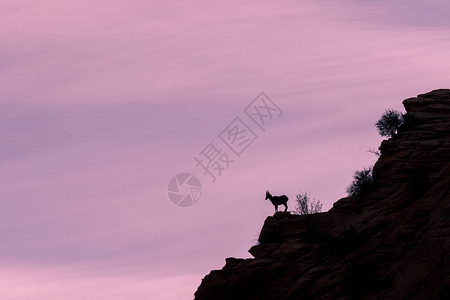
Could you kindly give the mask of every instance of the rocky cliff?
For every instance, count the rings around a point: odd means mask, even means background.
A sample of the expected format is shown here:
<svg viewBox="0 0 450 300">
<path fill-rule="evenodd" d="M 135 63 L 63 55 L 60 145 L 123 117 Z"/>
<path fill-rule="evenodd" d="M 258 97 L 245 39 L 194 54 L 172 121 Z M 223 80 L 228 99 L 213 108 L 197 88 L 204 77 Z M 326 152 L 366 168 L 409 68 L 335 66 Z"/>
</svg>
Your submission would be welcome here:
<svg viewBox="0 0 450 300">
<path fill-rule="evenodd" d="M 336 202 L 331 210 L 325 213 L 303 216 L 280 213 L 266 219 L 259 237 L 259 244 L 250 249 L 253 259 L 227 258 L 223 270 L 214 270 L 204 278 L 195 295 L 195 299 L 358 299 L 450 299 L 450 90 L 437 90 L 402 101 L 407 112 L 406 124 L 400 128 L 396 136 L 382 142 L 380 147 L 381 155 L 373 169 L 374 187 L 359 198 L 343 198 Z"/>
</svg>

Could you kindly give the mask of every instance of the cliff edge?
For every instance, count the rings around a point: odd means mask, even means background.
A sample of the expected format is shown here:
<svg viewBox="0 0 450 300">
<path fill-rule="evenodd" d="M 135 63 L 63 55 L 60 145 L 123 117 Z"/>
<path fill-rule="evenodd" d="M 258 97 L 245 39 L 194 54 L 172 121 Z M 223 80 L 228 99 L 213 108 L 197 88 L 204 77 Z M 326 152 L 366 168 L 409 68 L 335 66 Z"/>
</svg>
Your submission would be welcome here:
<svg viewBox="0 0 450 300">
<path fill-rule="evenodd" d="M 331 210 L 325 213 L 304 216 L 278 213 L 266 219 L 258 239 L 259 243 L 250 249 L 253 259 L 227 258 L 225 266 L 220 270 L 214 270 L 203 279 L 195 294 L 196 300 L 211 299 L 278 299 L 450 299 L 450 89 L 440 89 L 403 101 L 407 114 L 407 121 L 393 138 L 383 141 L 380 147 L 381 155 L 373 169 L 374 187 L 359 198 L 349 197 L 338 200 Z"/>
</svg>

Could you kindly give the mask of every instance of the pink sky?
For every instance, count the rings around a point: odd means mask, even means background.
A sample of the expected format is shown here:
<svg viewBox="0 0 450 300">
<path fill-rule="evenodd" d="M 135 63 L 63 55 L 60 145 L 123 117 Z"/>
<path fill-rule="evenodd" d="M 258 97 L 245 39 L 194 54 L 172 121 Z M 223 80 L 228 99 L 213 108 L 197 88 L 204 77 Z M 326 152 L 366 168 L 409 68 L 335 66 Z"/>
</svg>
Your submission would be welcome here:
<svg viewBox="0 0 450 300">
<path fill-rule="evenodd" d="M 212 269 L 222 268 L 226 256 L 250 257 L 247 251 L 255 242 L 265 218 L 273 213 L 273 207 L 263 197 L 268 188 L 275 194 L 287 194 L 293 208 L 295 194 L 305 190 L 323 202 L 325 211 L 344 194 L 354 171 L 373 164 L 376 158 L 366 150 L 377 147 L 381 141 L 373 125 L 386 108 L 402 109 L 401 100 L 438 88 L 449 88 L 450 66 L 450 23 L 447 14 L 450 4 L 444 1 L 379 1 L 375 5 L 362 1 L 321 2 L 315 1 L 118 1 L 31 1 L 3 0 L 0 4 L 0 178 L 0 298 L 8 300 L 99 299 L 191 299 L 202 278 Z M 219 141 L 218 134 L 262 91 L 266 92 L 284 111 L 259 137 L 214 184 L 202 176 L 193 159 L 211 140 Z M 180 172 L 191 172 L 199 176 L 204 187 L 201 199 L 191 208 L 178 208 L 168 200 L 166 188 L 170 178 Z"/>
</svg>

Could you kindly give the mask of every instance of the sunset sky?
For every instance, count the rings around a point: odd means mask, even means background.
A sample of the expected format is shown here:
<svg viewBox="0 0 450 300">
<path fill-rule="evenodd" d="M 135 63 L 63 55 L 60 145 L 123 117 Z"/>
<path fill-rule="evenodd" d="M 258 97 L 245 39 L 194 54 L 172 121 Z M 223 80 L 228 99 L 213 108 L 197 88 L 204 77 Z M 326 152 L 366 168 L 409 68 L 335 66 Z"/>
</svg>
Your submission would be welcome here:
<svg viewBox="0 0 450 300">
<path fill-rule="evenodd" d="M 376 156 L 366 151 L 378 147 L 381 142 L 374 125 L 384 110 L 390 108 L 403 111 L 401 100 L 439 88 L 449 88 L 450 68 L 450 3 L 446 1 L 306 1 L 224 1 L 0 0 L 0 300 L 191 299 L 202 278 L 212 270 L 222 268 L 226 257 L 251 257 L 247 251 L 256 241 L 265 218 L 274 212 L 273 206 L 264 199 L 267 188 L 275 195 L 287 194 L 291 211 L 297 193 L 305 191 L 321 201 L 324 212 L 345 195 L 354 171 L 374 164 Z M 166 187 L 173 176 L 183 172 L 193 173 L 202 183 L 202 193 L 198 202 L 189 207 L 178 207 L 169 200 Z M 234 162 L 213 182 L 197 167 L 194 159 L 213 140 Z M 236 117 L 240 117 L 259 136 L 238 158 L 218 136 Z M 269 122 L 263 132 L 243 111 L 261 92 L 267 94 L 284 113 Z"/>
</svg>

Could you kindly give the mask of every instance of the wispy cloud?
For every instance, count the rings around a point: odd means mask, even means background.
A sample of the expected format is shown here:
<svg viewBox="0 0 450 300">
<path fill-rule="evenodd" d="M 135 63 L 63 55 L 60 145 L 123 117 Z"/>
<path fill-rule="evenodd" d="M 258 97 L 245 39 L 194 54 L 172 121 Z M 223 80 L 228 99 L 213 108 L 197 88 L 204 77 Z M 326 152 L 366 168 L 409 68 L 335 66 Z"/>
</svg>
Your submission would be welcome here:
<svg viewBox="0 0 450 300">
<path fill-rule="evenodd" d="M 45 0 L 35 4 L 21 1 L 3 1 L 0 22 L 0 82 L 0 223 L 3 244 L 0 249 L 1 279 L 8 287 L 0 291 L 1 299 L 62 299 L 100 299 L 170 299 L 191 297 L 202 276 L 212 268 L 222 267 L 225 256 L 245 256 L 264 219 L 273 209 L 261 195 L 268 188 L 293 198 L 300 189 L 309 191 L 328 208 L 343 195 L 354 170 L 373 163 L 374 158 L 365 151 L 381 142 L 372 125 L 385 108 L 402 109 L 400 100 L 432 89 L 446 87 L 450 73 L 448 20 L 442 16 L 447 4 L 441 1 L 426 4 L 422 1 L 368 3 L 359 1 L 348 1 L 338 4 L 308 1 L 245 1 L 221 3 L 165 1 L 62 1 Z M 263 89 L 285 112 L 265 133 L 258 131 L 259 138 L 215 184 L 210 183 L 195 166 L 193 158 Z M 180 209 L 167 200 L 166 186 L 170 177 L 185 170 L 197 174 L 204 185 L 203 196 L 193 208 Z"/>
</svg>

